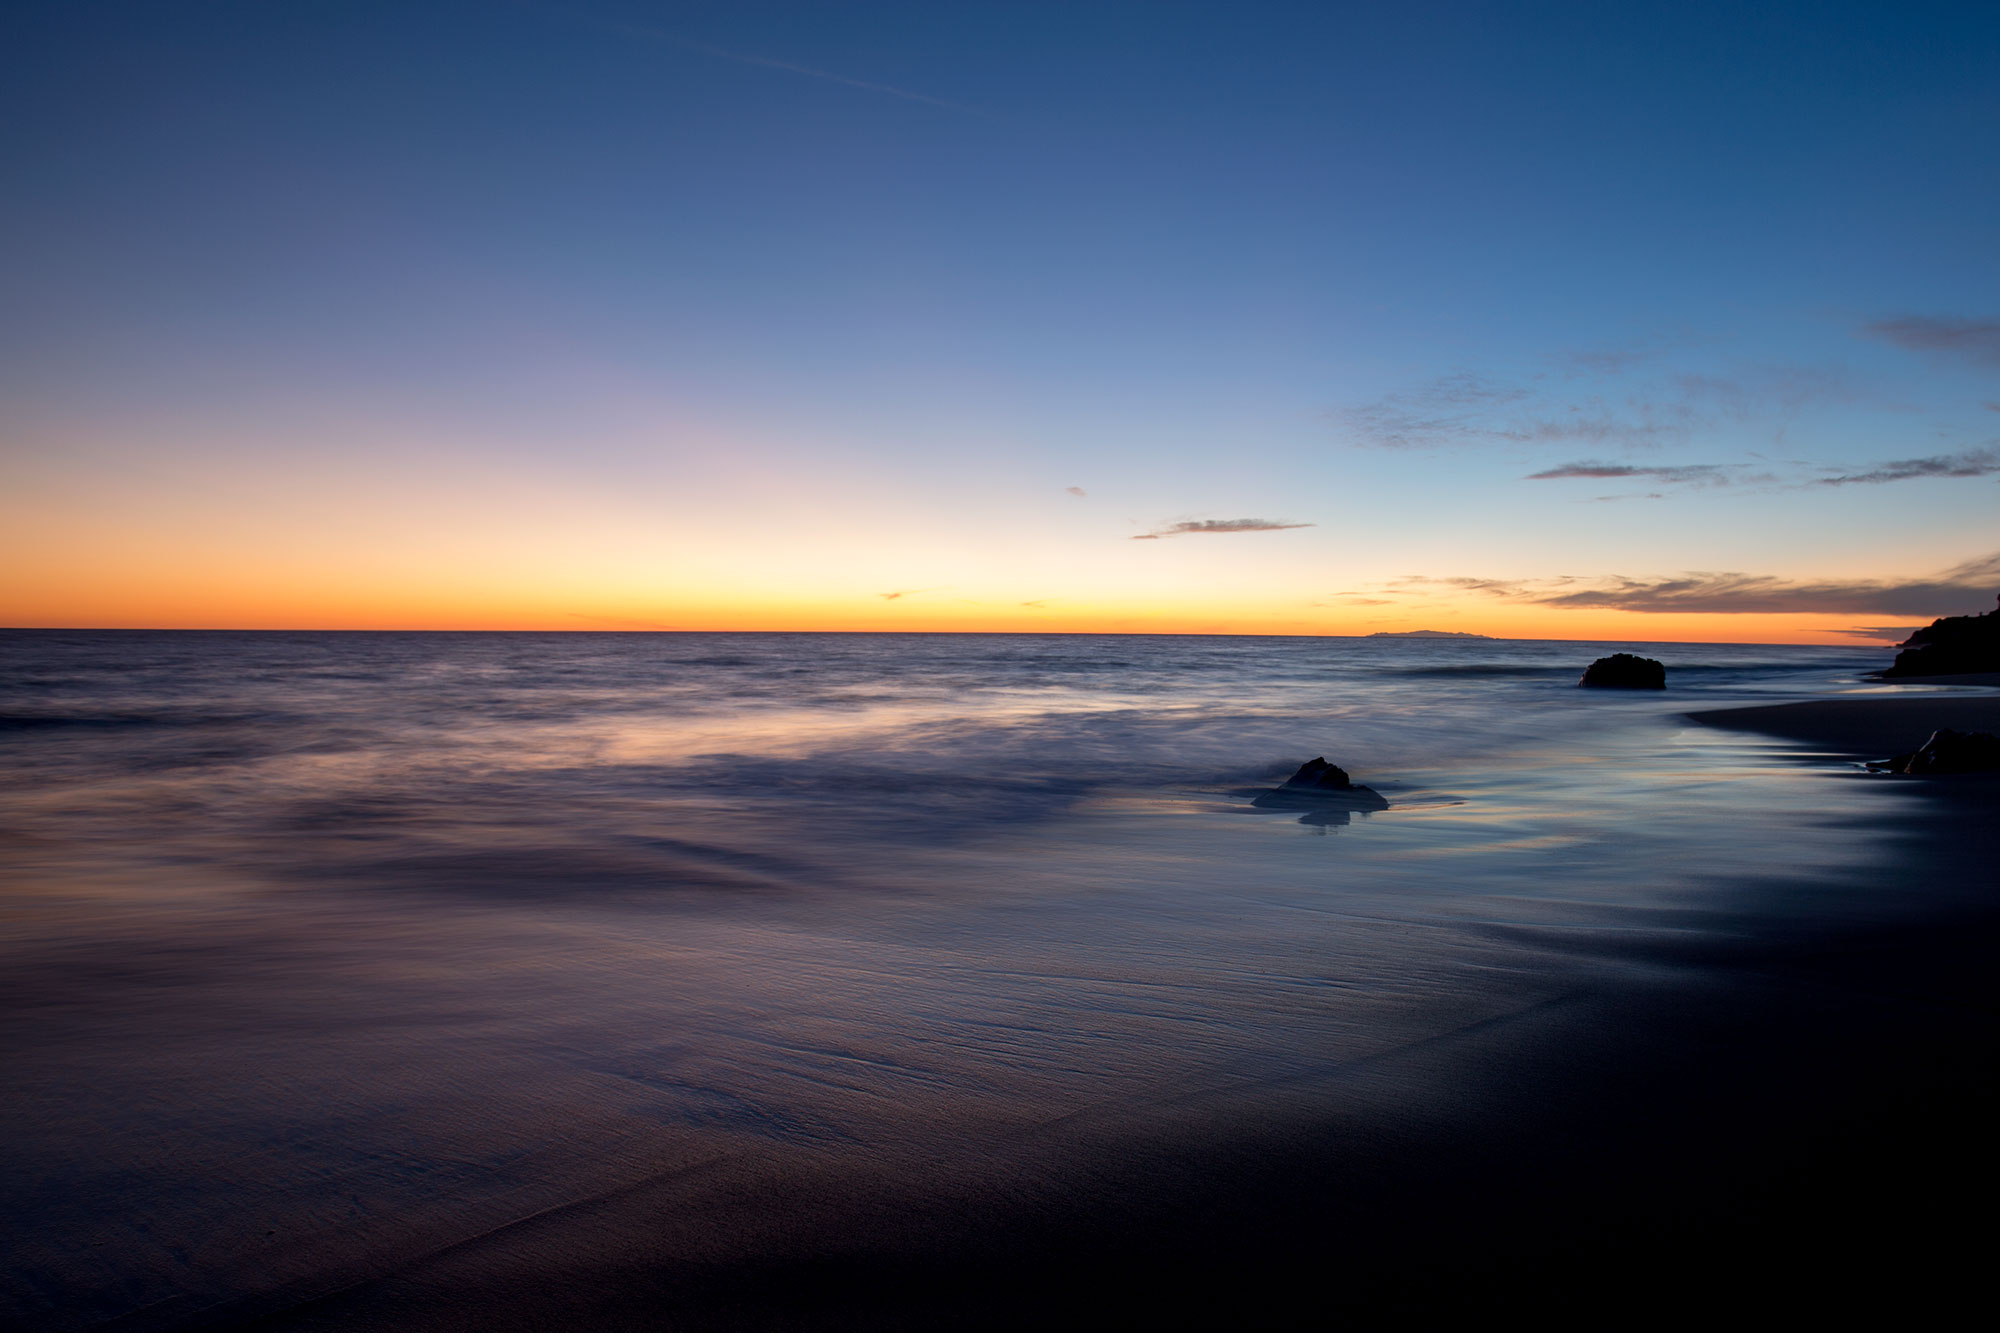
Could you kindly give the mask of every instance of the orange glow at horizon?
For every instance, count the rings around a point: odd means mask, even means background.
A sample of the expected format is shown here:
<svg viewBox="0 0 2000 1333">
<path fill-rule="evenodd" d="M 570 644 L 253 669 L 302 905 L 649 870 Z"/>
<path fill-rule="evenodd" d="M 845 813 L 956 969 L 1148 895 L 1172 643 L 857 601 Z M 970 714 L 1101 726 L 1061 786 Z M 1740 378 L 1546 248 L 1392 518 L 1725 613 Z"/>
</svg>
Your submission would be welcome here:
<svg viewBox="0 0 2000 1333">
<path fill-rule="evenodd" d="M 1599 641 L 1866 644 L 1846 630 L 1884 617 L 1827 614 L 1739 615 L 1564 609 L 1416 580 L 1420 591 L 1395 592 L 1405 554 L 1384 554 L 1372 568 L 1340 554 L 1330 529 L 1143 543 L 1073 500 L 1042 510 L 1011 495 L 959 505 L 950 512 L 861 486 L 796 482 L 785 492 L 711 474 L 682 494 L 431 461 L 394 466 L 375 455 L 321 455 L 312 466 L 186 458 L 173 478 L 110 467 L 23 466 L 0 514 L 0 625 L 21 628 L 156 628 L 275 630 L 581 630 L 1084 633 L 1352 636 L 1418 630 L 1455 631 L 1501 638 Z M 1465 573 L 1454 553 L 1432 549 L 1422 557 L 1438 575 Z M 1362 598 L 1336 592 L 1341 586 L 1375 588 Z"/>
<path fill-rule="evenodd" d="M 1000 604 L 968 598 L 913 594 L 889 602 L 876 593 L 838 599 L 594 596 L 573 590 L 432 582 L 391 588 L 247 576 L 215 582 L 131 576 L 112 584 L 8 590 L 0 596 L 0 624 L 10 628 L 451 631 L 571 631 L 1092 633 L 1353 636 L 1414 630 L 1447 630 L 1508 639 L 1722 643 L 1865 644 L 1851 633 L 1857 617 L 1816 615 L 1647 614 L 1613 610 L 1564 610 L 1472 599 L 1346 611 L 1276 601 L 1131 599 L 1120 602 L 1047 599 L 1038 605 Z"/>
</svg>

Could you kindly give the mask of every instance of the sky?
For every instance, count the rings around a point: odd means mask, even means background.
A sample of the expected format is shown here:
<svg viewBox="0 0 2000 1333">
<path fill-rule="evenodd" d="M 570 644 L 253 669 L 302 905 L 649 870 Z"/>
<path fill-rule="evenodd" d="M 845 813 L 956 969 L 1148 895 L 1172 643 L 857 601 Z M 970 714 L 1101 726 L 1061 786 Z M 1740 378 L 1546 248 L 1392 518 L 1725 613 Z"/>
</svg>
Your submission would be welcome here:
<svg viewBox="0 0 2000 1333">
<path fill-rule="evenodd" d="M 955 630 L 1361 634 L 1428 629 L 1540 638 L 1800 642 L 1891 641 L 1935 616 L 1988 610 L 2000 585 L 2000 10 L 1989 3 L 987 3 L 16 0 L 0 30 L 0 625 L 62 627 Z"/>
</svg>

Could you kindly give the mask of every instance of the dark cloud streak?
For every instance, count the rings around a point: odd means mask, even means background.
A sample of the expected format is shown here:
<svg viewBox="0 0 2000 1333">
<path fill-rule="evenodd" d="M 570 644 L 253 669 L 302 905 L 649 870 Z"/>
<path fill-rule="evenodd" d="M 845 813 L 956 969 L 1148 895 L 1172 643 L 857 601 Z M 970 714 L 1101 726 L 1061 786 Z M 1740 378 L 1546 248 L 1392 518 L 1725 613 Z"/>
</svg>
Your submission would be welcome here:
<svg viewBox="0 0 2000 1333">
<path fill-rule="evenodd" d="M 1244 533 L 1295 529 L 1316 526 L 1311 523 L 1294 523 L 1252 518 L 1226 520 L 1201 520 L 1177 522 L 1150 533 L 1134 535 L 1131 540 L 1152 540 L 1181 535 Z"/>
<path fill-rule="evenodd" d="M 1982 368 L 2000 369 L 2000 320 L 1981 320 L 1946 317 L 1907 316 L 1876 321 L 1865 326 L 1863 331 L 1867 336 L 1919 353 L 1969 363 Z"/>
<path fill-rule="evenodd" d="M 1529 475 L 1526 480 L 1650 478 L 1673 483 L 1701 483 L 1721 485 L 1729 482 L 1724 464 L 1645 467 L 1582 461 L 1559 466 Z"/>
<path fill-rule="evenodd" d="M 1579 479 L 1598 480 L 1644 480 L 1696 487 L 1717 487 L 1737 484 L 1774 486 L 1786 489 L 1885 483 L 1928 478 L 1971 478 L 2000 474 L 2000 448 L 1990 446 L 1954 454 L 1886 461 L 1858 471 L 1804 480 L 1787 479 L 1771 472 L 1745 473 L 1748 464 L 1705 464 L 1670 466 L 1643 466 L 1586 460 L 1563 464 L 1528 475 L 1525 479 L 1535 481 Z"/>
<path fill-rule="evenodd" d="M 1950 568 L 1929 579 L 1901 581 L 1871 580 L 1800 582 L 1734 572 L 1694 572 L 1675 578 L 1640 579 L 1618 576 L 1596 580 L 1577 579 L 1511 580 L 1468 578 L 1408 578 L 1394 585 L 1403 588 L 1437 585 L 1557 608 L 1623 610 L 1643 613 L 1770 614 L 1881 614 L 1924 618 L 1986 610 L 2000 584 L 2000 552 Z"/>
<path fill-rule="evenodd" d="M 2000 450 L 1989 447 L 1954 454 L 1890 461 L 1865 472 L 1822 478 L 1816 484 L 1826 486 L 1836 486 L 1856 484 L 1877 484 L 1931 477 L 1970 478 L 2000 473 Z"/>
<path fill-rule="evenodd" d="M 1830 631 L 1840 634 L 1868 641 L 1886 644 L 1901 644 L 1918 627 L 1913 625 L 1907 626 L 1860 626 Z"/>
</svg>

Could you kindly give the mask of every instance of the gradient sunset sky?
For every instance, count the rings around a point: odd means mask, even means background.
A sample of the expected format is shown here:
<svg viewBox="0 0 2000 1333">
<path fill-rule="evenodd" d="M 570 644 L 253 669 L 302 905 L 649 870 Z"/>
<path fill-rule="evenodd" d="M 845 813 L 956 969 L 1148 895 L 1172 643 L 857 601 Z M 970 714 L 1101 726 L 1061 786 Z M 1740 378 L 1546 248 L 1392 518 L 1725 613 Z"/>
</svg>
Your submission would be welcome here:
<svg viewBox="0 0 2000 1333">
<path fill-rule="evenodd" d="M 2000 574 L 2000 8 L 1990 3 L 755 3 L 71 0 L 12 4 L 1 21 L 0 624 L 19 626 L 1125 630 L 1359 634 L 1425 628 L 1528 637 L 1845 642 L 1992 606 Z"/>
</svg>

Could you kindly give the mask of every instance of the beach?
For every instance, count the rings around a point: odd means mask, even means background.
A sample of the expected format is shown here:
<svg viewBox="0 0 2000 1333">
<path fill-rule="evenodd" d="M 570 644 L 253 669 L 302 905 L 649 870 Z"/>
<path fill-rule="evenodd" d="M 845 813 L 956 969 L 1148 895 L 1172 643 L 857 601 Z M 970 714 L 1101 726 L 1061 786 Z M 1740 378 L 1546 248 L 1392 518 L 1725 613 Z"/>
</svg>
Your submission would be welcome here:
<svg viewBox="0 0 2000 1333">
<path fill-rule="evenodd" d="M 670 1175 L 427 1258 L 412 1269 L 257 1327 L 643 1327 L 666 1315 L 681 1327 L 1278 1326 L 1477 1317 L 1505 1311 L 1556 1323 L 1651 1325 L 1702 1317 L 1947 1319 L 1984 1289 L 1984 1202 L 2000 1179 L 1990 1128 L 1999 1105 L 2000 1022 L 1990 965 L 2000 934 L 1991 868 L 2000 852 L 2000 780 L 1939 779 L 1882 835 L 1906 843 L 1908 877 L 1958 885 L 1858 930 L 1744 913 L 1725 944 L 1642 931 L 1618 954 L 1656 978 L 1558 997 L 1529 1011 L 1454 1030 L 1358 1064 L 1146 1116 L 1140 1143 L 1115 1121 L 1079 1131 L 987 1181 L 776 1166 L 746 1178 Z M 2000 724 L 2000 699 L 1827 701 L 1703 713 L 1705 724 L 1783 737 L 1831 754 L 1876 755 L 1919 730 Z"/>
<path fill-rule="evenodd" d="M 2000 734 L 2000 698 L 1960 697 L 1841 699 L 1697 712 L 1690 715 L 1704 725 L 1781 737 L 1810 745 L 1823 753 L 1882 758 L 1914 749 L 1934 730 L 1942 728 Z M 2000 683 L 1982 677 L 1980 683 Z"/>
<path fill-rule="evenodd" d="M 149 644 L 179 694 L 18 702 L 8 818 L 6 1212 L 16 1255 L 0 1299 L 20 1327 L 315 1329 L 1258 1326 L 1521 1311 L 1551 1320 L 1640 1322 L 1704 1311 L 1931 1316 L 1976 1289 L 1982 1235 L 1957 1214 L 1992 1188 L 1994 779 L 1872 776 L 1851 761 L 1915 747 L 1935 725 L 1991 729 L 1996 697 L 1957 689 L 1863 696 L 1852 658 L 1678 649 L 1692 687 L 1653 697 L 1578 698 L 1571 645 L 1358 648 L 1193 641 L 1166 649 L 1097 644 L 893 645 L 895 678 L 865 644 L 806 719 L 785 690 L 797 644 L 672 644 L 695 672 L 666 733 L 696 740 L 652 760 L 610 746 L 656 725 L 607 684 L 658 645 L 438 644 Z M 1323 746 L 1390 806 L 1332 828 L 1250 809 L 1248 796 Z M 96 659 L 87 644 L 34 647 L 37 680 Z M 188 672 L 212 660 L 235 712 L 189 693 Z M 984 718 L 959 666 L 1009 688 Z M 741 680 L 728 716 L 699 708 L 727 672 Z M 424 721 L 384 723 L 384 695 L 402 689 Z M 456 732 L 434 709 L 480 682 Z M 644 698 L 666 691 L 666 666 L 646 658 Z M 968 796 L 935 757 L 980 769 Z M 241 684 L 262 661 L 275 695 Z M 301 703 L 303 671 L 332 682 Z"/>
<path fill-rule="evenodd" d="M 30 2 L 7 6 L 0 404 L 0 1333 L 1098 1333 L 1102 1330 L 1953 1328 L 1989 1305 L 2000 1094 L 2000 288 L 1994 254 L 2000 7 L 1989 5 L 1382 4 Z"/>
</svg>

